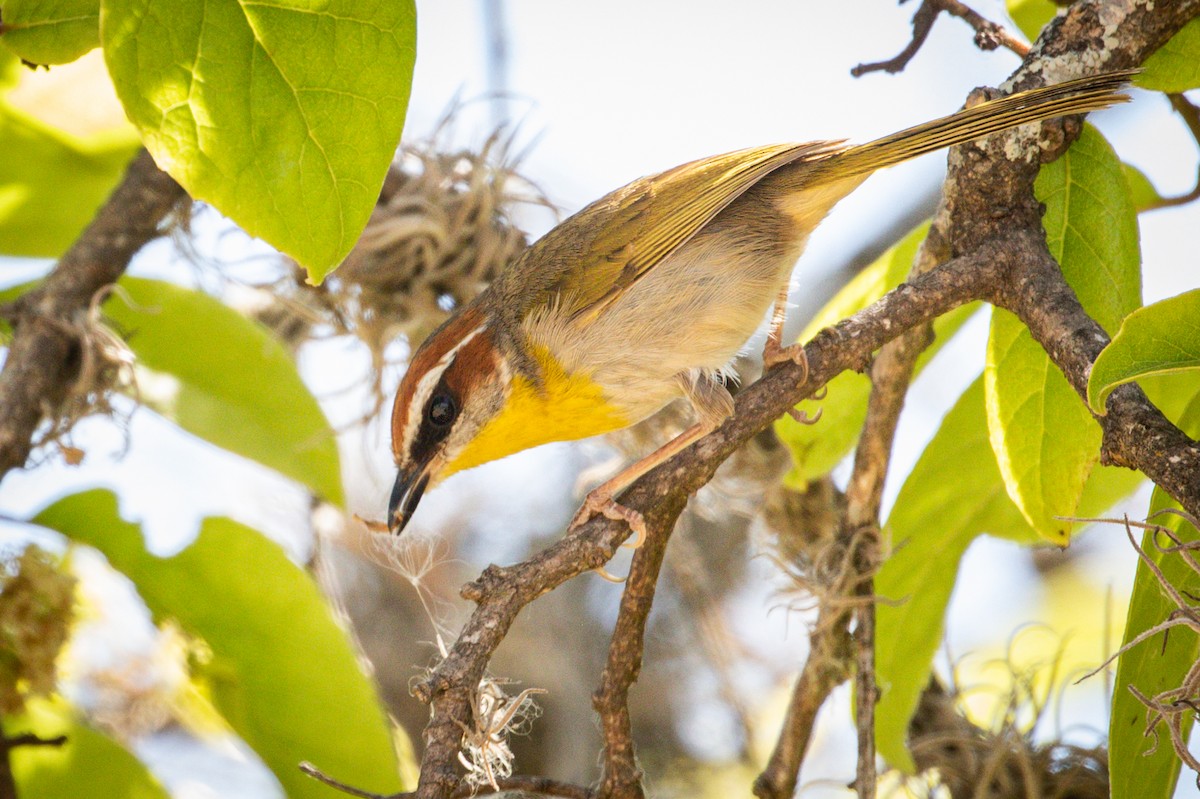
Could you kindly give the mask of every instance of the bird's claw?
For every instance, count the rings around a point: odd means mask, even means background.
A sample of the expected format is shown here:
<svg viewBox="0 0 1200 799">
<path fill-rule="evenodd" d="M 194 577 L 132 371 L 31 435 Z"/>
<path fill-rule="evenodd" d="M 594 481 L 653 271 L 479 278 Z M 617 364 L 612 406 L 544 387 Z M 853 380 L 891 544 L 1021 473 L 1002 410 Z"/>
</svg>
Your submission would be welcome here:
<svg viewBox="0 0 1200 799">
<path fill-rule="evenodd" d="M 772 338 L 768 338 L 763 350 L 764 371 L 769 370 L 779 365 L 790 362 L 798 365 L 802 368 L 803 376 L 801 383 L 807 380 L 809 370 L 807 357 L 804 345 L 799 343 L 786 346 L 782 346 Z"/>
<path fill-rule="evenodd" d="M 589 494 L 571 522 L 570 529 L 574 529 L 590 520 L 593 516 L 600 515 L 615 521 L 624 521 L 630 528 L 634 536 L 633 540 L 625 542 L 622 547 L 636 550 L 643 544 L 647 536 L 647 529 L 644 517 L 641 512 L 620 504 L 610 495 L 605 492 L 594 491 Z M 612 582 L 624 582 L 624 578 L 617 578 L 601 567 L 594 570 L 598 575 Z"/>
</svg>

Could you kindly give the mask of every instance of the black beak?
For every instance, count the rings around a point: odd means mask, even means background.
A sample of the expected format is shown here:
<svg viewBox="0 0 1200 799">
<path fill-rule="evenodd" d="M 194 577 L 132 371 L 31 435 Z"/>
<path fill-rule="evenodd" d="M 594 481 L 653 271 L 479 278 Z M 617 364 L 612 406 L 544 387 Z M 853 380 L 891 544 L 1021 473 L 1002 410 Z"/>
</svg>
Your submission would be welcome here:
<svg viewBox="0 0 1200 799">
<path fill-rule="evenodd" d="M 430 477 L 425 464 L 420 464 L 410 469 L 401 469 L 394 485 L 389 502 L 387 522 L 391 534 L 400 535 L 412 516 L 428 484 Z"/>
</svg>

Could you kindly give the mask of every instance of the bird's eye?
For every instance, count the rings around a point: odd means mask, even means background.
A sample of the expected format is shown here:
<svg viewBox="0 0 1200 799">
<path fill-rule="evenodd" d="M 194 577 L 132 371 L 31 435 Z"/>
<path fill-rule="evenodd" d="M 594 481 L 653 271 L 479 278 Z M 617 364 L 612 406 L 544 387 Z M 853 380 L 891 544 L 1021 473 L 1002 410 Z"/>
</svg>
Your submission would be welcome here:
<svg viewBox="0 0 1200 799">
<path fill-rule="evenodd" d="M 430 401 L 427 412 L 429 420 L 436 428 L 445 428 L 454 420 L 457 410 L 454 400 L 446 394 L 437 394 Z"/>
</svg>

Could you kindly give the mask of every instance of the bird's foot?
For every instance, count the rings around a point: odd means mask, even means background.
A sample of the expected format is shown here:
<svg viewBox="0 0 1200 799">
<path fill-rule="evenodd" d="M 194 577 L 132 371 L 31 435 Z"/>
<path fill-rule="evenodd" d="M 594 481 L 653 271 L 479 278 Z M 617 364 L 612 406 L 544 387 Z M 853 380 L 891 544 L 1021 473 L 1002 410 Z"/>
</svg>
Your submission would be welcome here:
<svg viewBox="0 0 1200 799">
<path fill-rule="evenodd" d="M 808 361 L 803 344 L 793 344 L 785 347 L 780 345 L 779 341 L 772 337 L 768 337 L 763 350 L 764 372 L 781 364 L 791 362 L 801 366 L 803 373 L 803 378 L 800 382 L 806 381 L 808 376 Z"/>
<path fill-rule="evenodd" d="M 597 489 L 589 493 L 584 502 L 573 518 L 569 529 L 573 530 L 598 515 L 617 521 L 624 521 L 634 534 L 634 539 L 621 545 L 627 548 L 638 549 L 646 539 L 647 531 L 645 520 L 641 512 L 620 504 L 608 492 Z M 623 582 L 625 578 L 617 578 L 602 568 L 596 568 L 596 574 L 612 582 Z"/>
<path fill-rule="evenodd" d="M 803 344 L 795 344 L 784 347 L 773 337 L 768 337 L 763 352 L 764 372 L 781 364 L 791 362 L 800 366 L 802 371 L 801 383 L 807 382 L 809 374 L 809 365 Z M 801 424 L 810 425 L 815 424 L 820 418 L 823 410 L 819 408 L 815 416 L 808 416 L 805 412 L 793 407 L 786 411 L 792 419 Z M 823 387 L 811 397 L 817 400 L 823 399 L 825 395 L 825 388 Z"/>
</svg>

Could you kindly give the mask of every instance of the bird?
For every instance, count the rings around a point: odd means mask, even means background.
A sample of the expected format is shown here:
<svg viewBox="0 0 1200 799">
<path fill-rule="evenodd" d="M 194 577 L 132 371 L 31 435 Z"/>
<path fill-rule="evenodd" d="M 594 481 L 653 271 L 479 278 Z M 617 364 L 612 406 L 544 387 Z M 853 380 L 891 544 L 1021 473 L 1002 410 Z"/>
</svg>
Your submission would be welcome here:
<svg viewBox="0 0 1200 799">
<path fill-rule="evenodd" d="M 425 491 L 451 475 L 544 443 L 587 438 L 633 425 L 681 396 L 691 404 L 696 420 L 687 430 L 592 490 L 573 519 L 572 528 L 599 514 L 626 522 L 639 542 L 646 534 L 643 516 L 616 499 L 633 481 L 715 429 L 733 413 L 733 399 L 723 380 L 732 361 L 771 313 L 763 368 L 804 359 L 801 345 L 781 345 L 791 274 L 808 238 L 830 209 L 878 169 L 1027 123 L 1096 110 L 1130 99 L 1120 91 L 1134 73 L 1119 70 L 995 98 L 864 144 L 829 141 L 758 146 L 700 159 L 634 181 L 600 198 L 557 225 L 507 265 L 488 288 L 455 311 L 414 351 L 396 392 L 391 415 L 392 452 L 397 472 L 388 507 L 387 528 L 396 535 L 405 529 Z"/>
</svg>

